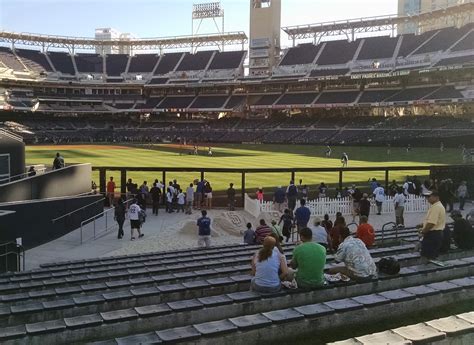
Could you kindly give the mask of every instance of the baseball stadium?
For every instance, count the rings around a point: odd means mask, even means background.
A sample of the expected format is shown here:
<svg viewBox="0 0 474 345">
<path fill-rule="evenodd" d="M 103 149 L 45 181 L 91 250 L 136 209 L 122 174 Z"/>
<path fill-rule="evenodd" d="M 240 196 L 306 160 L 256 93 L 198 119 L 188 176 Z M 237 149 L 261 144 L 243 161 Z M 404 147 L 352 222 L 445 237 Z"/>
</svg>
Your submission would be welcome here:
<svg viewBox="0 0 474 345">
<path fill-rule="evenodd" d="M 474 344 L 474 2 L 470 0 L 386 0 L 399 13 L 315 22 L 299 22 L 298 18 L 309 18 L 302 5 L 286 13 L 289 0 L 263 0 L 221 1 L 190 4 L 165 34 L 143 39 L 110 27 L 96 28 L 94 37 L 64 35 L 60 23 L 36 21 L 36 33 L 22 32 L 22 26 L 6 19 L 24 7 L 18 1 L 6 0 L 0 6 L 6 18 L 0 32 L 0 344 L 9 344 L 288 344 Z M 157 12 L 170 7 L 182 13 L 183 3 L 138 0 Z M 226 31 L 225 24 L 238 16 L 241 21 L 238 31 Z M 178 23 L 191 17 L 191 34 L 184 35 Z M 337 6 L 325 2 L 319 6 L 337 15 Z M 79 2 L 71 1 L 71 11 L 79 10 Z M 351 1 L 345 2 L 349 9 L 358 7 Z"/>
</svg>

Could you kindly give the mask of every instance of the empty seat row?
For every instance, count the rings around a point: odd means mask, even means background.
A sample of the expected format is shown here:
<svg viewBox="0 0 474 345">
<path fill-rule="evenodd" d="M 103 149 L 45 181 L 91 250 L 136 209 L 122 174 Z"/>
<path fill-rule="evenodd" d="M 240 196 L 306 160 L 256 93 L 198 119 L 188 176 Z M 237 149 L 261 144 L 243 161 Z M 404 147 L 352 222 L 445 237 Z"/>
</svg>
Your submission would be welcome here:
<svg viewBox="0 0 474 345">
<path fill-rule="evenodd" d="M 125 286 L 133 285 L 133 282 L 123 282 L 126 277 L 136 279 L 159 275 L 163 275 L 169 279 L 192 278 L 199 276 L 203 269 L 207 275 L 216 275 L 227 272 L 226 266 L 232 265 L 233 269 L 248 269 L 248 263 L 253 253 L 249 252 L 238 255 L 218 255 L 214 257 L 196 258 L 190 257 L 186 260 L 153 260 L 142 262 L 117 264 L 98 267 L 72 269 L 55 272 L 34 273 L 30 275 L 17 276 L 3 279 L 0 285 L 0 292 L 4 295 L 0 297 L 0 301 L 7 301 L 24 300 L 30 298 L 29 291 L 41 291 L 45 294 L 56 295 L 56 289 L 73 285 L 92 284 L 101 283 L 103 287 L 106 281 L 112 287 L 114 280 L 121 280 L 120 285 Z M 407 252 L 413 249 L 413 245 L 409 244 L 382 249 L 370 249 L 374 256 L 381 256 Z M 292 248 L 286 248 L 285 255 L 291 259 Z M 327 255 L 327 261 L 332 262 L 335 258 L 331 255 Z M 195 274 L 191 272 L 197 270 Z M 163 280 L 163 276 L 158 279 Z"/>
<path fill-rule="evenodd" d="M 390 59 L 395 56 L 397 45 L 400 45 L 398 52 L 397 57 L 404 58 L 412 54 L 417 55 L 446 51 L 450 48 L 454 51 L 472 50 L 472 38 L 474 34 L 472 30 L 472 25 L 467 25 L 459 29 L 452 27 L 423 33 L 419 35 L 407 34 L 396 37 L 382 36 L 368 37 L 351 42 L 344 40 L 340 40 L 323 42 L 317 45 L 311 44 L 301 44 L 288 50 L 279 64 L 281 66 L 289 66 L 315 64 L 319 66 L 336 65 L 345 64 L 353 60 L 358 49 L 360 46 L 360 50 L 357 56 L 357 60 L 369 60 Z M 339 73 L 335 75 L 341 75 L 346 73 Z"/>
<path fill-rule="evenodd" d="M 218 109 L 223 108 L 228 98 L 228 96 L 199 96 L 190 104 L 189 108 L 201 109 Z"/>
<path fill-rule="evenodd" d="M 329 345 L 366 345 L 378 343 L 383 344 L 404 344 L 409 345 L 421 343 L 440 344 L 466 344 L 471 343 L 474 338 L 474 311 L 464 313 L 432 320 L 416 324 L 404 326 L 381 332 L 370 334 L 349 339 L 328 344 Z M 462 282 L 457 280 L 458 284 Z"/>
<path fill-rule="evenodd" d="M 118 76 L 126 72 L 130 57 L 129 73 L 153 73 L 157 75 L 164 75 L 174 70 L 183 71 L 203 70 L 209 65 L 209 70 L 236 69 L 242 66 L 243 60 L 246 55 L 245 51 L 218 52 L 212 51 L 200 51 L 195 54 L 183 53 L 166 53 L 161 58 L 156 54 L 139 54 L 131 57 L 125 54 L 109 54 L 105 58 L 98 54 L 80 53 L 73 56 L 65 52 L 52 51 L 47 53 L 56 71 L 66 74 L 76 75 L 72 59 L 74 59 L 78 73 L 103 73 L 105 68 L 106 74 L 110 76 Z M 38 72 L 52 72 L 53 69 L 45 55 L 38 50 L 16 49 L 15 54 L 7 47 L 0 47 L 0 60 L 8 67 L 18 71 L 23 71 L 24 67 L 15 55 L 16 54 L 31 69 Z"/>
<path fill-rule="evenodd" d="M 375 323 L 385 319 L 397 317 L 407 317 L 411 313 L 430 310 L 430 308 L 444 306 L 454 301 L 461 295 L 458 301 L 469 301 L 474 295 L 474 276 L 431 284 L 413 286 L 405 289 L 397 289 L 316 303 L 306 304 L 297 307 L 274 310 L 266 312 L 248 312 L 244 315 L 233 317 L 224 317 L 219 320 L 204 322 L 196 322 L 186 326 L 163 329 L 156 327 L 154 331 L 150 332 L 112 339 L 104 344 L 163 343 L 191 342 L 195 344 L 211 344 L 217 342 L 237 344 L 244 344 L 262 339 L 271 342 L 298 341 L 299 337 L 313 336 L 313 340 L 321 341 L 325 334 L 335 337 L 329 332 L 338 328 L 347 330 L 352 327 L 363 327 L 370 323 Z M 397 333 L 407 336 L 401 340 L 413 338 L 415 344 L 426 343 L 433 343 L 446 337 L 446 333 L 441 331 L 444 327 L 438 323 L 430 329 L 425 327 L 416 335 L 408 328 L 398 328 Z M 466 321 L 464 331 L 468 330 L 472 332 L 474 322 L 472 313 L 465 313 L 462 318 Z M 384 342 L 380 339 L 376 339 L 369 344 L 388 344 L 393 342 Z M 360 344 L 360 342 L 348 343 L 334 343 L 339 345 Z M 409 344 L 409 342 L 403 341 L 396 344 Z"/>
<path fill-rule="evenodd" d="M 331 286 L 309 291 L 296 290 L 269 295 L 262 295 L 254 292 L 242 291 L 218 295 L 207 295 L 186 300 L 138 306 L 84 315 L 60 318 L 51 320 L 5 327 L 0 330 L 0 340 L 8 340 L 8 336 L 35 343 L 41 341 L 52 344 L 61 339 L 73 342 L 97 340 L 155 330 L 162 330 L 173 327 L 180 327 L 238 317 L 256 313 L 265 313 L 276 317 L 288 308 L 303 308 L 308 305 L 323 304 L 337 311 L 346 310 L 349 302 L 350 310 L 362 309 L 369 306 L 377 306 L 410 301 L 412 307 L 405 305 L 391 308 L 391 316 L 397 313 L 404 314 L 423 305 L 429 309 L 433 304 L 442 305 L 448 304 L 455 300 L 459 301 L 471 299 L 474 295 L 474 282 L 472 278 L 463 278 L 471 268 L 465 265 L 473 264 L 462 260 L 448 262 L 449 267 L 431 267 L 425 265 L 408 267 L 395 277 L 381 277 L 378 281 L 356 284 Z M 31 319 L 32 311 L 23 310 L 22 314 Z M 429 305 L 418 299 L 431 296 Z M 287 326 L 293 318 L 284 317 Z M 110 302 L 104 301 L 90 302 L 104 304 Z M 340 296 L 346 297 L 340 300 Z"/>
<path fill-rule="evenodd" d="M 0 307 L 0 325 L 14 325 L 24 322 L 44 321 L 51 318 L 107 311 L 128 307 L 133 307 L 158 303 L 214 296 L 248 290 L 251 278 L 248 274 L 249 270 L 249 264 L 237 267 L 228 267 L 221 277 L 211 278 L 214 272 L 203 270 L 180 276 L 163 275 L 144 279 L 135 279 L 133 287 L 126 279 L 108 284 L 91 284 L 57 289 L 52 295 L 45 291 L 27 295 L 25 301 L 13 302 L 4 301 Z M 418 266 L 419 255 L 396 255 L 402 265 L 412 264 L 402 268 L 399 276 L 381 276 L 376 285 L 382 285 L 381 280 L 400 278 L 399 280 L 391 280 L 389 284 L 402 284 L 415 283 L 429 279 L 435 279 L 460 277 L 472 271 L 473 257 L 446 261 L 446 266 L 426 265 Z M 336 264 L 327 264 L 327 269 L 332 267 Z M 109 287 L 119 289 L 110 291 Z M 437 272 L 436 276 L 431 276 L 433 272 Z"/>
<path fill-rule="evenodd" d="M 393 38 L 389 36 L 381 36 L 379 37 L 366 38 L 360 51 L 357 58 L 359 60 L 371 60 L 384 59 L 393 58 L 397 44 L 399 40 L 399 37 L 395 37 Z"/>
</svg>

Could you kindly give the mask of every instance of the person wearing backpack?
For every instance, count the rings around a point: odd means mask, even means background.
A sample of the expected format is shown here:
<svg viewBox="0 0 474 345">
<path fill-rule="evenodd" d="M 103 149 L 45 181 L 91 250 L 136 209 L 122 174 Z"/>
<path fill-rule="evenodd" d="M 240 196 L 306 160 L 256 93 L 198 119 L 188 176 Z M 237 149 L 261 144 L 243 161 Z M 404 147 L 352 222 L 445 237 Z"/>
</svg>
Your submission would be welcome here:
<svg viewBox="0 0 474 345">
<path fill-rule="evenodd" d="M 291 180 L 289 185 L 286 191 L 286 194 L 288 202 L 288 208 L 293 212 L 296 206 L 296 202 L 298 193 L 297 187 L 295 185 L 293 180 Z"/>
<path fill-rule="evenodd" d="M 278 224 L 279 226 L 282 222 L 282 235 L 286 238 L 286 242 L 288 242 L 290 238 L 293 222 L 293 217 L 290 210 L 285 208 L 284 213 L 279 220 Z"/>
<path fill-rule="evenodd" d="M 415 186 L 411 180 L 407 177 L 406 181 L 403 185 L 404 192 L 405 196 L 407 196 L 412 195 L 416 193 L 416 189 Z"/>
</svg>

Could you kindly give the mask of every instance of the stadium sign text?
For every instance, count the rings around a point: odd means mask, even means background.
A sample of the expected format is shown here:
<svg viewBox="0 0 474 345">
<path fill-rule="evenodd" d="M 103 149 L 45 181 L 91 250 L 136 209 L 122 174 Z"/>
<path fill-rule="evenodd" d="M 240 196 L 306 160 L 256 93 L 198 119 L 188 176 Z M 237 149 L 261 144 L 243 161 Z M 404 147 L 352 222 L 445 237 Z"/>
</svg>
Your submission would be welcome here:
<svg viewBox="0 0 474 345">
<path fill-rule="evenodd" d="M 410 71 L 395 71 L 397 72 L 373 73 L 369 73 L 355 74 L 351 75 L 351 79 L 362 79 L 381 78 L 385 78 L 389 77 L 398 76 L 409 75 Z"/>
</svg>

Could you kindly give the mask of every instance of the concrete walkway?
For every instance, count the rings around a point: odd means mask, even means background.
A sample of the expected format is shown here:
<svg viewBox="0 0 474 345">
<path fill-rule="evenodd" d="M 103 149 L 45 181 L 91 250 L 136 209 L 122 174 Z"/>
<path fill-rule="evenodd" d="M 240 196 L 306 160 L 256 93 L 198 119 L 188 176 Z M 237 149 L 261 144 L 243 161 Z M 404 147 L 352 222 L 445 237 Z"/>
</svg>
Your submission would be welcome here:
<svg viewBox="0 0 474 345">
<path fill-rule="evenodd" d="M 109 214 L 107 224 L 110 230 L 104 231 L 106 219 L 102 218 L 96 222 L 96 238 L 94 239 L 93 223 L 83 228 L 83 244 L 80 243 L 82 230 L 78 229 L 60 238 L 27 251 L 26 256 L 26 269 L 38 268 L 40 264 L 71 260 L 94 258 L 104 256 L 122 255 L 178 249 L 192 248 L 197 247 L 197 230 L 196 221 L 200 216 L 200 212 L 196 210 L 191 216 L 180 213 L 168 214 L 161 208 L 158 216 L 151 215 L 151 211 L 149 208 L 147 219 L 142 229 L 145 236 L 134 241 L 130 241 L 130 224 L 127 219 L 124 226 L 125 235 L 122 240 L 117 239 L 117 233 L 118 227 Z M 216 209 L 208 212 L 212 222 L 212 245 L 220 245 L 241 243 L 242 239 L 241 233 L 245 228 L 245 224 L 250 221 L 255 227 L 258 221 L 243 210 L 232 212 L 221 209 Z M 375 229 L 380 230 L 385 223 L 394 222 L 394 214 L 384 214 L 380 216 L 371 215 L 369 221 Z M 405 217 L 405 223 L 407 227 L 415 226 L 422 222 L 424 214 L 416 213 L 407 213 Z M 469 203 L 463 213 L 469 212 L 473 205 Z M 345 215 L 347 224 L 352 221 L 352 216 Z"/>
</svg>

